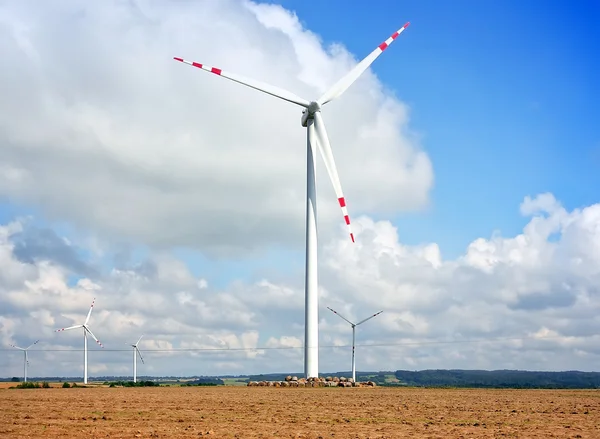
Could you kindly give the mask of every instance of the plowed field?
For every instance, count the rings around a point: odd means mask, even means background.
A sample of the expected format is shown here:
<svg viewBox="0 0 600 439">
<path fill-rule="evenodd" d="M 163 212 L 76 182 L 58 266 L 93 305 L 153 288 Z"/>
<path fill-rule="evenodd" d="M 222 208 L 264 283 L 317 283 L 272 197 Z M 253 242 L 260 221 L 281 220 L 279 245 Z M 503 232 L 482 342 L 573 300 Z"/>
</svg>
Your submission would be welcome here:
<svg viewBox="0 0 600 439">
<path fill-rule="evenodd" d="M 210 387 L 102 388 L 0 389 L 0 438 L 196 438 L 205 436 L 219 438 L 505 438 L 600 438 L 600 391 L 522 390 L 454 390 L 399 388 L 318 388 Z"/>
</svg>

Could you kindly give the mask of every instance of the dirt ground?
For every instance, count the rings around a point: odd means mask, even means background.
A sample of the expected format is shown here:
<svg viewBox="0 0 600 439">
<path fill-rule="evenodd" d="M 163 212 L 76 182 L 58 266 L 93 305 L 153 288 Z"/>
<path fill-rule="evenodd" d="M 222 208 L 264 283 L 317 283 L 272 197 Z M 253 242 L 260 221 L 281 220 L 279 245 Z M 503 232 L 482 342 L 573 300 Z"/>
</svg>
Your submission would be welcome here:
<svg viewBox="0 0 600 439">
<path fill-rule="evenodd" d="M 600 438 L 600 391 L 524 390 L 454 390 L 398 388 L 308 388 L 222 387 L 104 388 L 0 389 L 0 438 L 195 438 L 207 436 L 217 438 L 480 438 Z"/>
</svg>

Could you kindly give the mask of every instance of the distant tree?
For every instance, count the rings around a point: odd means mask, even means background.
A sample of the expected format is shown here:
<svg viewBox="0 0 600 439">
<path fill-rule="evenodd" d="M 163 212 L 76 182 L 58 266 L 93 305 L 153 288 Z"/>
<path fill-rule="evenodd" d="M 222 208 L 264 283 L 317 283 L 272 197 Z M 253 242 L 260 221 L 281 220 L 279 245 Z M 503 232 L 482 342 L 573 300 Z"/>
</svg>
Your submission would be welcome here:
<svg viewBox="0 0 600 439">
<path fill-rule="evenodd" d="M 20 382 L 20 379 L 17 377 L 12 377 L 11 382 Z"/>
</svg>

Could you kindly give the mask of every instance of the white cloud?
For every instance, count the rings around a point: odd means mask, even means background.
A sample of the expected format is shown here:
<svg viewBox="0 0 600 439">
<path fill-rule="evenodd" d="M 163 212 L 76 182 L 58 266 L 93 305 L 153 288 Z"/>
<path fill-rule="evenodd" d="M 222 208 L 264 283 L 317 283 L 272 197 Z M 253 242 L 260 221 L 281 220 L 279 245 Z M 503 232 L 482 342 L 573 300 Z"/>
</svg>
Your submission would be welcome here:
<svg viewBox="0 0 600 439">
<path fill-rule="evenodd" d="M 303 340 L 297 337 L 289 336 L 283 336 L 279 337 L 272 337 L 267 341 L 266 346 L 272 348 L 286 347 L 287 348 L 301 348 L 303 345 Z"/>
<path fill-rule="evenodd" d="M 599 204 L 567 212 L 550 194 L 524 200 L 522 210 L 533 215 L 521 234 L 514 237 L 494 236 L 473 241 L 464 255 L 454 260 L 442 260 L 436 245 L 408 246 L 399 241 L 395 228 L 386 221 L 374 221 L 366 217 L 358 219 L 362 237 L 355 246 L 349 246 L 341 227 L 336 238 L 324 243 L 321 261 L 321 284 L 327 295 L 320 298 L 321 371 L 348 370 L 350 358 L 351 327 L 325 308 L 330 306 L 355 322 L 383 308 L 384 312 L 357 329 L 357 369 L 446 368 L 595 369 L 600 355 L 600 338 L 597 334 L 600 311 Z M 130 351 L 115 352 L 145 334 L 140 345 L 146 362 L 138 373 L 186 375 L 226 373 L 301 372 L 303 329 L 303 291 L 295 277 L 277 283 L 264 278 L 251 285 L 241 280 L 225 288 L 199 287 L 200 279 L 210 279 L 209 273 L 194 276 L 183 263 L 160 254 L 126 271 L 116 271 L 69 286 L 66 267 L 51 259 L 24 263 L 16 258 L 11 237 L 21 229 L 18 222 L 0 227 L 0 254 L 5 255 L 6 266 L 21 274 L 20 287 L 7 277 L 5 268 L 0 269 L 0 309 L 0 338 L 3 343 L 26 345 L 38 337 L 44 340 L 34 349 L 81 349 L 81 333 L 52 333 L 57 325 L 78 323 L 84 319 L 93 295 L 97 298 L 90 325 L 107 349 L 92 346 L 89 360 L 106 373 L 124 373 L 130 361 Z M 31 353 L 31 374 L 81 374 L 81 352 L 44 351 Z M 18 353 L 8 353 L 0 365 L 8 374 L 18 375 L 22 362 Z M 526 205 L 550 205 L 560 221 L 544 210 L 526 210 Z M 546 231 L 554 226 L 555 238 Z"/>
<path fill-rule="evenodd" d="M 259 250 L 270 244 L 303 245 L 305 181 L 305 131 L 300 125 L 301 108 L 172 60 L 173 55 L 190 58 L 288 89 L 308 98 L 316 98 L 366 54 L 351 55 L 339 44 L 325 48 L 317 35 L 302 27 L 295 15 L 276 5 L 256 4 L 241 0 L 172 3 L 107 1 L 84 3 L 66 0 L 51 4 L 28 1 L 5 4 L 0 11 L 0 53 L 9 69 L 0 71 L 2 167 L 0 171 L 0 194 L 40 206 L 47 215 L 98 231 L 106 238 L 118 238 L 158 246 L 188 245 L 206 251 L 234 254 Z M 433 181 L 432 165 L 408 127 L 408 108 L 386 92 L 374 74 L 367 72 L 342 98 L 323 109 L 351 214 L 418 209 L 426 204 Z M 342 220 L 328 177 L 318 159 L 320 232 L 326 237 Z M 399 57 L 403 48 L 400 40 L 385 56 Z"/>
</svg>

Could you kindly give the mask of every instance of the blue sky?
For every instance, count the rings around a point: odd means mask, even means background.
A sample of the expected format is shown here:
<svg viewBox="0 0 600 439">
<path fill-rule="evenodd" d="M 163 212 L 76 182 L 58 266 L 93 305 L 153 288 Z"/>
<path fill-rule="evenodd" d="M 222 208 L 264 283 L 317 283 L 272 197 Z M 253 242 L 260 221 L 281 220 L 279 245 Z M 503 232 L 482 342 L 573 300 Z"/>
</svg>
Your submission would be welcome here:
<svg viewBox="0 0 600 439">
<path fill-rule="evenodd" d="M 519 232 L 527 220 L 519 215 L 518 206 L 525 196 L 550 191 L 570 209 L 597 202 L 600 183 L 600 126 L 598 122 L 600 91 L 600 58 L 598 54 L 600 3 L 596 1 L 512 1 L 494 2 L 461 0 L 452 2 L 422 1 L 385 1 L 349 3 L 341 0 L 326 1 L 316 7 L 310 3 L 289 0 L 278 3 L 295 11 L 308 28 L 321 35 L 325 42 L 340 41 L 359 59 L 365 56 L 388 34 L 408 21 L 412 24 L 391 49 L 376 60 L 372 67 L 381 80 L 411 107 L 411 127 L 423 136 L 422 142 L 433 162 L 436 182 L 429 209 L 421 213 L 407 213 L 396 218 L 401 239 L 407 243 L 438 242 L 445 257 L 454 258 L 476 237 L 488 237 L 495 228 L 510 236 Z"/>
</svg>

